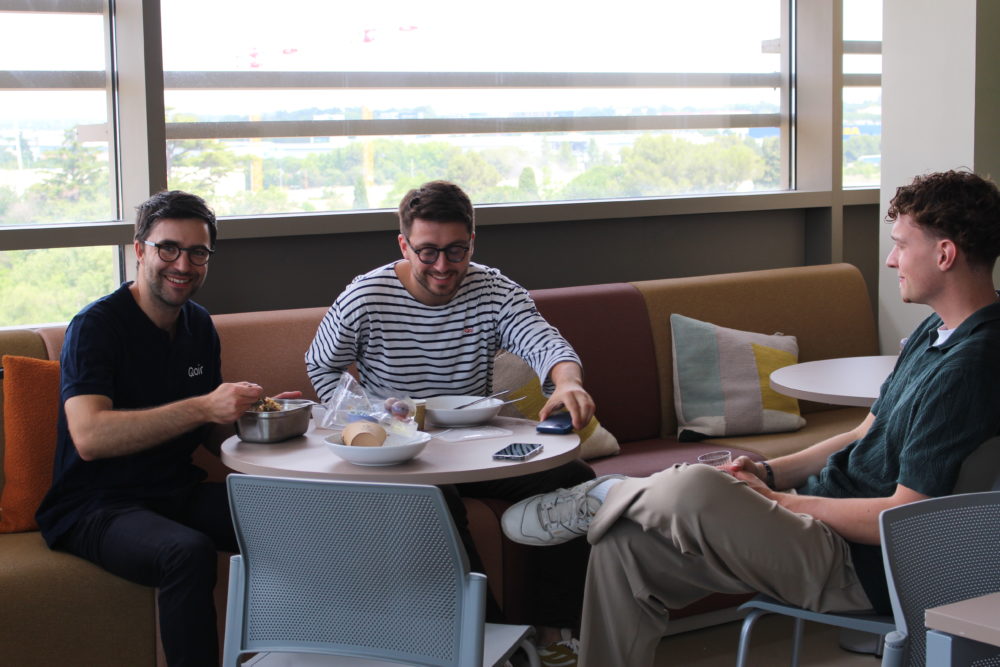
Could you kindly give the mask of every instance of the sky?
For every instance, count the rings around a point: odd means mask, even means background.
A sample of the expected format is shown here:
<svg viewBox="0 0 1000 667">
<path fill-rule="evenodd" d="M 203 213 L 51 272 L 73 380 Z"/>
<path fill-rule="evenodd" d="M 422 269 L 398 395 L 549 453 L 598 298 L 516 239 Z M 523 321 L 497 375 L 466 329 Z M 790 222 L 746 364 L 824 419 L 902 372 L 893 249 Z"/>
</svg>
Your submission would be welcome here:
<svg viewBox="0 0 1000 667">
<path fill-rule="evenodd" d="M 460 71 L 535 71 L 543 61 L 549 71 L 640 71 L 635 64 L 646 63 L 650 71 L 660 70 L 660 63 L 683 64 L 684 68 L 664 71 L 765 71 L 765 66 L 750 62 L 760 54 L 760 34 L 777 37 L 779 0 L 657 0 L 618 0 L 612 13 L 606 4 L 584 12 L 580 3 L 563 0 L 506 0 L 502 5 L 472 0 L 426 0 L 418 4 L 409 0 L 373 0 L 352 6 L 352 15 L 346 15 L 343 3 L 318 3 L 313 0 L 284 0 L 278 13 L 273 1 L 203 2 L 196 0 L 167 0 L 163 3 L 164 41 L 189 32 L 188 19 L 194 12 L 211 30 L 213 41 L 196 49 L 165 50 L 165 66 L 169 69 L 193 70 L 218 68 L 219 63 L 241 69 L 255 62 L 262 69 L 419 70 L 450 69 Z M 720 50 L 690 25 L 712 23 L 712 34 L 728 46 Z"/>
<path fill-rule="evenodd" d="M 613 12 L 604 4 L 582 12 L 580 3 L 566 0 L 508 0 L 501 5 L 473 0 L 376 0 L 350 5 L 358 11 L 346 16 L 343 3 L 296 0 L 162 0 L 164 64 L 166 70 L 299 71 L 541 71 L 592 72 L 769 72 L 778 69 L 778 55 L 762 53 L 762 42 L 780 36 L 780 0 L 616 0 Z M 101 16 L 0 13 L 0 70 L 104 70 L 103 21 Z M 312 107 L 357 106 L 357 91 L 189 92 L 168 92 L 167 105 L 181 112 L 226 114 Z M 81 122 L 104 122 L 104 93 L 0 91 L 0 117 L 63 118 L 68 108 L 79 112 Z M 685 100 L 710 107 L 732 99 L 732 91 L 615 91 L 616 104 L 683 104 Z M 400 100 L 400 91 L 365 91 L 363 100 L 372 107 L 406 106 L 429 100 L 442 113 L 468 108 L 468 91 L 441 91 Z M 881 0 L 844 0 L 845 38 L 879 40 L 881 35 Z M 501 90 L 477 100 L 495 114 L 550 105 L 538 91 Z M 560 109 L 607 98 L 606 92 L 560 91 L 551 94 Z M 857 71 L 878 71 L 878 58 L 867 57 L 849 63 Z M 755 91 L 747 99 L 774 100 L 773 91 Z M 691 26 L 709 26 L 708 33 Z"/>
</svg>

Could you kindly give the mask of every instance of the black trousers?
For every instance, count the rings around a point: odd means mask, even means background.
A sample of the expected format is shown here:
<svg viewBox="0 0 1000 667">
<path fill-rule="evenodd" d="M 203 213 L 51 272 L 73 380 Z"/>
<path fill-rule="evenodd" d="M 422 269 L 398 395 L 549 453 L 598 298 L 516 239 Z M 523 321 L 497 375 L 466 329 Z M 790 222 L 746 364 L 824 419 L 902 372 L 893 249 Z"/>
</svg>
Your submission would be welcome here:
<svg viewBox="0 0 1000 667">
<path fill-rule="evenodd" d="M 129 581 L 157 588 L 161 638 L 168 663 L 172 667 L 205 667 L 218 665 L 219 659 L 216 617 L 213 594 L 217 576 L 217 550 L 237 552 L 237 547 L 224 484 L 202 483 L 178 493 L 170 498 L 142 504 L 122 505 L 96 511 L 79 521 L 56 546 L 96 564 L 108 571 Z"/>
<path fill-rule="evenodd" d="M 532 594 L 529 618 L 511 618 L 503 613 L 492 594 L 488 593 L 486 619 L 491 622 L 512 622 L 555 627 L 578 628 L 582 608 L 583 592 L 590 546 L 585 539 L 576 539 L 558 546 L 536 547 L 523 547 L 528 556 L 528 581 L 524 582 L 525 589 Z M 467 515 L 462 497 L 499 499 L 514 502 L 534 495 L 572 486 L 593 479 L 595 474 L 589 465 L 578 459 L 558 467 L 533 474 L 503 479 L 443 486 L 442 490 L 469 558 L 471 569 L 478 572 L 485 572 L 481 558 L 469 532 Z"/>
</svg>

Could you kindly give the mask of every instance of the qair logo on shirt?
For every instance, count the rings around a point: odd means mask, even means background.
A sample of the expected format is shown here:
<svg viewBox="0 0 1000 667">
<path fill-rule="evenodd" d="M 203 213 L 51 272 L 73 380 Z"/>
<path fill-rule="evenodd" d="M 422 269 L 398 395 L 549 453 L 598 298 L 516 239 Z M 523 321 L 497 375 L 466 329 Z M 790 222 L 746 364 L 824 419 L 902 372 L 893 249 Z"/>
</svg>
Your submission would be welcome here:
<svg viewBox="0 0 1000 667">
<path fill-rule="evenodd" d="M 463 333 L 466 334 L 470 334 L 475 333 L 475 328 L 470 326 L 463 329 Z"/>
<path fill-rule="evenodd" d="M 199 364 L 200 365 L 189 367 L 188 372 L 188 376 L 192 378 L 204 375 L 204 370 L 203 365 Z"/>
</svg>

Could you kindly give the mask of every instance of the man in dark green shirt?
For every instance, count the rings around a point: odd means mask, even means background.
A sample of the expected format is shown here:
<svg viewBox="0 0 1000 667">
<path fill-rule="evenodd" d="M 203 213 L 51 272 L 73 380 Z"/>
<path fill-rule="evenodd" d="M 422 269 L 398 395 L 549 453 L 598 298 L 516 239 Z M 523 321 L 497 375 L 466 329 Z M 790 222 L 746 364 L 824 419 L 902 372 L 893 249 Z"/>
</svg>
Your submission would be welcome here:
<svg viewBox="0 0 1000 667">
<path fill-rule="evenodd" d="M 509 508 L 502 523 L 510 539 L 529 544 L 555 544 L 585 533 L 592 544 L 581 633 L 580 665 L 652 665 L 657 644 L 666 631 L 669 608 L 680 608 L 714 592 L 735 593 L 762 592 L 795 605 L 823 612 L 886 608 L 887 596 L 879 551 L 878 515 L 885 509 L 952 492 L 965 457 L 1000 431 L 1000 306 L 991 273 L 1000 249 L 1000 192 L 994 184 L 971 173 L 950 171 L 916 178 L 912 184 L 898 189 L 888 211 L 894 245 L 885 263 L 897 271 L 903 301 L 925 304 L 935 310 L 909 337 L 872 410 L 858 427 L 796 453 L 761 463 L 740 456 L 724 473 L 703 465 L 678 466 L 645 478 L 600 478 L 570 489 L 530 498 Z"/>
</svg>

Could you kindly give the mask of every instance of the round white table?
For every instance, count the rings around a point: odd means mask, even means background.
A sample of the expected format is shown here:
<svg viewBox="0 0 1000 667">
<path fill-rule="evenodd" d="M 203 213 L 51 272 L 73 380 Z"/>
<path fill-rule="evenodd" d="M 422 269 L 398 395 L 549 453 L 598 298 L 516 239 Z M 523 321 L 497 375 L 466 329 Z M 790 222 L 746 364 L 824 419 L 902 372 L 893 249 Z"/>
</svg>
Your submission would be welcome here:
<svg viewBox="0 0 1000 667">
<path fill-rule="evenodd" d="M 577 434 L 549 435 L 536 433 L 534 421 L 498 416 L 487 425 L 512 431 L 512 435 L 452 442 L 434 436 L 417 457 L 401 464 L 388 466 L 365 466 L 353 464 L 340 458 L 327 447 L 323 439 L 336 431 L 317 428 L 314 421 L 303 436 L 272 444 L 245 443 L 236 436 L 229 437 L 221 446 L 221 461 L 235 471 L 260 475 L 436 485 L 488 480 L 524 475 L 553 468 L 579 457 L 580 442 Z M 495 461 L 491 455 L 511 442 L 536 442 L 544 445 L 540 453 L 525 461 Z M 445 429 L 429 429 L 430 434 L 441 433 Z"/>
<path fill-rule="evenodd" d="M 891 372 L 897 359 L 896 355 L 848 357 L 805 362 L 784 367 L 774 371 L 770 376 L 770 385 L 775 391 L 792 397 L 825 403 L 852 406 L 869 407 L 877 399 L 882 383 Z"/>
</svg>

